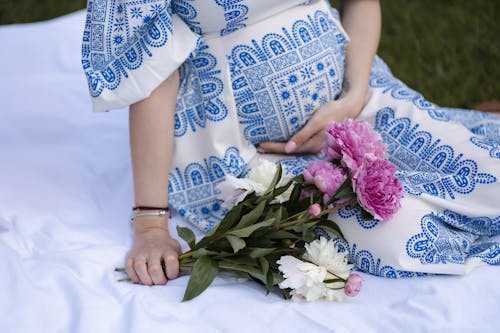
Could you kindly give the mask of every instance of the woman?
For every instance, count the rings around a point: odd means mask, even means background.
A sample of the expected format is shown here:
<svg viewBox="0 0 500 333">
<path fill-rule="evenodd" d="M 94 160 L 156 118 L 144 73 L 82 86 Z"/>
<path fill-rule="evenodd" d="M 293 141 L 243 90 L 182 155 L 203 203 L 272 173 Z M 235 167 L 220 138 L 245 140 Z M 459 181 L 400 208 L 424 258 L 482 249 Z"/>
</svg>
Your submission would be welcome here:
<svg viewBox="0 0 500 333">
<path fill-rule="evenodd" d="M 389 225 L 362 221 L 356 211 L 343 210 L 333 218 L 339 223 L 347 239 L 352 261 L 361 269 L 374 274 L 393 277 L 414 275 L 406 271 L 438 273 L 462 273 L 467 270 L 466 259 L 476 265 L 483 262 L 499 263 L 498 244 L 489 241 L 477 242 L 479 237 L 499 234 L 498 201 L 493 194 L 498 190 L 498 119 L 485 114 L 444 109 L 433 105 L 395 79 L 382 61 L 375 57 L 380 35 L 381 18 L 379 0 L 352 0 L 341 3 L 341 24 L 336 12 L 326 1 L 282 0 L 193 0 L 110 2 L 94 0 L 89 2 L 83 46 L 83 63 L 96 112 L 130 106 L 130 139 L 136 206 L 171 207 L 206 232 L 225 214 L 217 197 L 217 185 L 228 174 L 243 177 L 258 156 L 282 161 L 288 173 L 299 173 L 320 149 L 324 130 L 330 121 L 357 117 L 371 122 L 389 144 L 391 159 L 400 171 L 399 176 L 407 191 L 402 210 Z M 126 271 L 134 282 L 148 285 L 164 283 L 178 276 L 179 243 L 169 235 L 167 216 L 152 210 L 153 215 L 137 214 L 134 224 L 135 242 L 126 259 Z M 448 137 L 435 136 L 445 125 Z M 166 267 L 166 276 L 160 266 L 163 260 Z M 278 154 L 298 154 L 287 158 Z"/>
</svg>

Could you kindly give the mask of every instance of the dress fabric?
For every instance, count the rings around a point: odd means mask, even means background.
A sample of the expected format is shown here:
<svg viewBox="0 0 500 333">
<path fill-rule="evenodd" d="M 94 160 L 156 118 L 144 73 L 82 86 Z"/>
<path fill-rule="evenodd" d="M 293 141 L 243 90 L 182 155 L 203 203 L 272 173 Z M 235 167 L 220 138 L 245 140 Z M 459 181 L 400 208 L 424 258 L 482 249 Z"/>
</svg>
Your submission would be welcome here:
<svg viewBox="0 0 500 333">
<path fill-rule="evenodd" d="M 326 0 L 90 0 L 83 39 L 82 62 L 96 112 L 123 108 L 145 98 L 178 67 L 181 78 L 174 123 L 175 145 L 169 177 L 169 204 L 201 230 L 208 231 L 228 212 L 221 207 L 217 186 L 229 174 L 243 178 L 260 157 L 281 162 L 287 174 L 299 174 L 316 156 L 283 156 L 257 153 L 255 146 L 262 141 L 286 141 L 304 125 L 318 107 L 341 96 L 346 48 L 349 38 L 341 26 L 338 13 Z M 359 117 L 372 123 L 389 147 L 390 160 L 398 169 L 398 176 L 406 191 L 400 212 L 389 222 L 363 221 L 359 212 L 347 206 L 331 216 L 340 226 L 346 239 L 342 244 L 349 251 L 351 260 L 358 269 L 377 275 L 396 278 L 432 273 L 463 274 L 479 264 L 500 264 L 500 246 L 494 237 L 500 234 L 500 188 L 498 180 L 500 167 L 500 120 L 493 115 L 476 111 L 442 108 L 428 101 L 394 77 L 385 63 L 377 56 L 373 66 L 365 105 Z"/>
</svg>

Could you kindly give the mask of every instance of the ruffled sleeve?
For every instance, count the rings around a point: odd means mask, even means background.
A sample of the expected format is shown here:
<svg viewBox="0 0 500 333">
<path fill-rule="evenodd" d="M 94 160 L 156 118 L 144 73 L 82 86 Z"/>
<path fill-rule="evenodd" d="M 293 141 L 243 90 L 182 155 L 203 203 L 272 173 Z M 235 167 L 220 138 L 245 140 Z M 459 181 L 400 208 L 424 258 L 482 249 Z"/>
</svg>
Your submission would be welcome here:
<svg viewBox="0 0 500 333">
<path fill-rule="evenodd" d="M 200 36 L 192 32 L 184 21 L 172 13 L 171 0 L 146 0 L 132 1 L 118 0 L 114 1 L 98 0 L 89 0 L 88 4 L 82 49 L 82 63 L 86 76 L 92 100 L 94 112 L 105 111 L 126 107 L 145 98 L 185 61 L 196 48 L 199 42 Z"/>
</svg>

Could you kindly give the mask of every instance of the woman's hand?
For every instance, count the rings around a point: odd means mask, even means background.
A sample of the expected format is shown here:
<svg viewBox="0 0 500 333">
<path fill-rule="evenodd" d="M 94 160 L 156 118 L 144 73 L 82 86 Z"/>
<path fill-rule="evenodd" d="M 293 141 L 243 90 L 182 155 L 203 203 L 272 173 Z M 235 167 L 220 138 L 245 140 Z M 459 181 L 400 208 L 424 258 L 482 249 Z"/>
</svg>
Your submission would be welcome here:
<svg viewBox="0 0 500 333">
<path fill-rule="evenodd" d="M 137 219 L 136 224 L 141 224 L 141 226 L 135 226 L 135 240 L 133 246 L 127 255 L 125 266 L 126 272 L 133 282 L 148 285 L 163 285 L 167 283 L 167 279 L 175 279 L 179 274 L 179 264 L 178 257 L 181 252 L 181 247 L 178 241 L 170 236 L 168 230 L 164 227 L 153 226 L 145 227 L 150 222 L 145 220 L 149 218 L 154 219 L 158 219 L 158 217 L 141 217 L 141 220 Z M 162 262 L 165 263 L 166 276 L 162 267 Z"/>
<path fill-rule="evenodd" d="M 364 97 L 354 97 L 354 95 L 345 94 L 336 101 L 331 101 L 321 106 L 313 115 L 302 129 L 298 132 L 287 142 L 261 142 L 256 150 L 262 153 L 268 153 L 291 154 L 295 153 L 302 154 L 310 153 L 315 154 L 321 151 L 326 129 L 331 121 L 341 122 L 346 118 L 354 118 L 359 114 L 364 102 Z"/>
</svg>

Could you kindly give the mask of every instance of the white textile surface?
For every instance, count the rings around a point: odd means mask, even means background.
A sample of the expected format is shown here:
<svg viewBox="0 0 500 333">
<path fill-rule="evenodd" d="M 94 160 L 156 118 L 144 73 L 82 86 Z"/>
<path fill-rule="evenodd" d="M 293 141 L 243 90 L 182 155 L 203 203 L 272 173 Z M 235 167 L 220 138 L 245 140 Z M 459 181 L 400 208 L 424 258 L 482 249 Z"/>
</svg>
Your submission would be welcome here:
<svg viewBox="0 0 500 333">
<path fill-rule="evenodd" d="M 32 24 L 0 27 L 0 94 L 1 99 L 0 152 L 0 333 L 45 332 L 366 332 L 498 332 L 498 314 L 500 310 L 500 271 L 498 267 L 480 267 L 465 276 L 437 276 L 392 280 L 363 274 L 365 281 L 361 294 L 346 303 L 322 303 L 300 304 L 284 300 L 276 294 L 265 295 L 264 289 L 252 282 L 241 282 L 228 278 L 217 278 L 205 293 L 192 301 L 180 303 L 189 277 L 182 277 L 168 282 L 166 286 L 148 287 L 115 281 L 124 275 L 113 272 L 114 267 L 121 266 L 132 236 L 128 220 L 133 195 L 128 140 L 128 115 L 126 110 L 109 113 L 92 113 L 84 75 L 79 62 L 84 13 L 80 12 L 51 21 Z M 170 222 L 173 233 L 175 224 L 186 225 L 178 216 Z M 200 236 L 195 227 L 189 226 Z"/>
</svg>

